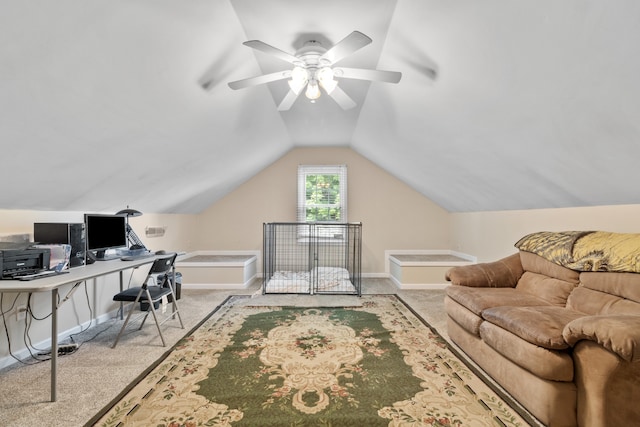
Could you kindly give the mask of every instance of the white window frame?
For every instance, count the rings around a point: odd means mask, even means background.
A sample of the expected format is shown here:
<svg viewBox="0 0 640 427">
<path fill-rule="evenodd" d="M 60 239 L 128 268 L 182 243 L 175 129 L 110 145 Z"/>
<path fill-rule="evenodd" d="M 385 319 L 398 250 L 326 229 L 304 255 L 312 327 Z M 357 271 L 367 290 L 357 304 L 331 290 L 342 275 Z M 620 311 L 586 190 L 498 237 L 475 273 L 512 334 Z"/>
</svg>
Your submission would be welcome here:
<svg viewBox="0 0 640 427">
<path fill-rule="evenodd" d="M 306 177 L 309 175 L 340 175 L 340 221 L 335 221 L 338 223 L 347 223 L 347 165 L 298 165 L 298 207 L 297 220 L 302 223 L 306 223 Z"/>
</svg>

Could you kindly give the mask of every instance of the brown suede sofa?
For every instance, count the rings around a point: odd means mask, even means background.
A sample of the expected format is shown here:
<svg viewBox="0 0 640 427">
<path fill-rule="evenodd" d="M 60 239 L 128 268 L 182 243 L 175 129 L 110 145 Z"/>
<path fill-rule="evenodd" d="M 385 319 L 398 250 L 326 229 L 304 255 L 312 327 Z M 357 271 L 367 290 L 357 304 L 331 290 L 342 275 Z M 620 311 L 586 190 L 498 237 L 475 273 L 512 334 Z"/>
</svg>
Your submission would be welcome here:
<svg viewBox="0 0 640 427">
<path fill-rule="evenodd" d="M 640 265 L 640 245 L 624 238 L 629 236 L 609 233 L 599 240 L 600 246 L 584 252 L 585 256 L 577 259 L 574 251 L 585 236 L 603 237 L 590 232 L 566 232 L 560 238 L 568 249 L 559 252 L 549 244 L 559 233 L 539 233 L 529 236 L 525 244 L 517 243 L 518 252 L 499 261 L 451 268 L 446 275 L 452 286 L 447 287 L 445 301 L 449 336 L 468 356 L 543 424 L 550 426 L 623 426 L 640 425 L 640 274 L 636 272 L 610 271 L 611 267 L 621 260 L 624 265 Z M 611 251 L 601 249 L 608 244 L 607 236 L 612 237 Z M 555 252 L 555 257 L 546 256 Z"/>
</svg>

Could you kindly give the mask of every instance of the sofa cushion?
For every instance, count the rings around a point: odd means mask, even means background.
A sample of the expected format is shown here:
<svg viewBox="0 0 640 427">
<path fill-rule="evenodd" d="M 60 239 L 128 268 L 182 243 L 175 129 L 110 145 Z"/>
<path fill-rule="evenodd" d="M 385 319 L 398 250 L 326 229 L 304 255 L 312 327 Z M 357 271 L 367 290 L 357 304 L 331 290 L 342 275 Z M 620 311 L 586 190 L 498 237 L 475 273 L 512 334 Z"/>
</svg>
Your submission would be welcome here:
<svg viewBox="0 0 640 427">
<path fill-rule="evenodd" d="M 547 349 L 560 350 L 569 348 L 569 344 L 564 339 L 562 334 L 566 325 L 575 319 L 585 316 L 585 314 L 560 307 L 553 306 L 525 307 L 517 307 L 503 306 L 483 310 L 482 317 L 487 321 L 497 325 L 530 343 Z"/>
<path fill-rule="evenodd" d="M 479 327 L 483 320 L 482 318 L 450 298 L 445 295 L 444 304 L 447 316 L 454 320 L 460 326 L 468 332 L 479 338 Z"/>
<path fill-rule="evenodd" d="M 486 309 L 501 306 L 550 306 L 549 302 L 541 298 L 513 288 L 470 288 L 462 286 L 450 286 L 446 288 L 446 295 L 478 316 L 482 316 L 483 311 Z"/>
<path fill-rule="evenodd" d="M 524 270 L 535 273 L 554 278 L 571 283 L 575 284 L 579 283 L 580 273 L 552 262 L 539 255 L 529 252 L 521 251 L 519 252 L 522 265 Z"/>
<path fill-rule="evenodd" d="M 577 285 L 574 283 L 537 273 L 526 271 L 520 279 L 516 287 L 519 290 L 536 296 L 542 298 L 551 304 L 564 307 L 571 292 Z"/>
<path fill-rule="evenodd" d="M 580 282 L 584 287 L 614 295 L 631 300 L 640 304 L 640 274 L 636 273 L 600 272 L 585 272 L 580 274 Z"/>
<path fill-rule="evenodd" d="M 480 334 L 483 341 L 499 353 L 517 365 L 543 379 L 554 381 L 573 381 L 574 367 L 573 361 L 570 355 L 566 351 L 560 350 L 550 350 L 530 343 L 492 323 L 485 321 L 480 325 Z"/>
<path fill-rule="evenodd" d="M 623 314 L 640 315 L 640 304 L 633 301 L 622 298 L 618 296 L 590 289 L 583 286 L 579 286 L 572 292 L 567 301 L 567 308 L 587 314 L 591 315 L 612 314 Z"/>
<path fill-rule="evenodd" d="M 566 268 L 549 261 L 538 255 L 529 252 L 521 251 L 520 254 L 522 264 L 525 271 L 516 284 L 517 289 L 542 298 L 554 305 L 565 306 L 568 297 L 572 290 L 578 285 L 580 277 L 578 272 Z"/>
<path fill-rule="evenodd" d="M 575 310 L 594 315 L 599 314 L 625 314 L 640 315 L 640 274 L 636 273 L 601 272 L 585 272 L 580 275 L 581 285 L 572 292 L 567 302 L 567 306 Z"/>
</svg>

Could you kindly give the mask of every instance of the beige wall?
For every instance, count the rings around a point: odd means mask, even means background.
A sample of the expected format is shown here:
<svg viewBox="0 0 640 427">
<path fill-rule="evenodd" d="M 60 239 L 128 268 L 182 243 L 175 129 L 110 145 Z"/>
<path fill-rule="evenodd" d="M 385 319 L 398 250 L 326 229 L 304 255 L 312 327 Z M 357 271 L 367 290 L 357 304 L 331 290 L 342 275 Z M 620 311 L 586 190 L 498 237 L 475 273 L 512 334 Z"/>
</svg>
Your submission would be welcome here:
<svg viewBox="0 0 640 427">
<path fill-rule="evenodd" d="M 296 220 L 297 195 L 297 165 L 346 164 L 348 173 L 348 222 L 363 222 L 363 246 L 362 269 L 365 274 L 384 274 L 384 251 L 390 249 L 450 249 L 450 215 L 440 207 L 355 152 L 347 148 L 297 148 L 287 154 L 204 212 L 197 219 L 198 229 L 195 239 L 195 250 L 262 250 L 262 225 L 266 222 L 288 222 Z"/>
<path fill-rule="evenodd" d="M 143 214 L 142 216 L 131 218 L 129 222 L 136 233 L 147 247 L 152 250 L 164 249 L 178 251 L 188 251 L 193 245 L 193 231 L 195 227 L 196 215 L 155 214 Z M 59 222 L 80 223 L 84 221 L 84 212 L 76 212 L 12 210 L 0 210 L 0 236 L 14 234 L 28 234 L 32 235 L 34 222 Z M 163 237 L 145 238 L 145 228 L 149 226 L 154 227 L 159 226 L 167 228 Z"/>
<path fill-rule="evenodd" d="M 194 231 L 197 227 L 196 226 L 197 215 L 159 214 L 150 214 L 146 213 L 139 217 L 130 218 L 130 224 L 147 248 L 154 251 L 161 250 L 181 252 L 186 252 L 191 251 L 194 245 Z M 145 231 L 146 227 L 165 227 L 165 234 L 161 237 L 145 237 Z"/>
<path fill-rule="evenodd" d="M 572 208 L 504 211 L 490 212 L 458 213 L 451 215 L 453 235 L 453 249 L 477 256 L 479 262 L 492 261 L 516 252 L 514 244 L 526 234 L 538 231 L 597 230 L 617 232 L 639 233 L 640 205 L 620 205 L 618 206 L 607 206 Z"/>
</svg>

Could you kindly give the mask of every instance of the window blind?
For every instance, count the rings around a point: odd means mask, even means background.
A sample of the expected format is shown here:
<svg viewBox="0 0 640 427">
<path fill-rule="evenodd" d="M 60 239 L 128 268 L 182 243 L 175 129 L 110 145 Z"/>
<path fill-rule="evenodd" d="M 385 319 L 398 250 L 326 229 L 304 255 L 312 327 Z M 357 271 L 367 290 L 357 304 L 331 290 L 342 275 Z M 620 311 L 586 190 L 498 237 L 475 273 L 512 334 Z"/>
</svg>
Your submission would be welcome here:
<svg viewBox="0 0 640 427">
<path fill-rule="evenodd" d="M 298 197 L 297 218 L 298 222 L 336 222 L 347 223 L 347 165 L 298 165 Z"/>
</svg>

